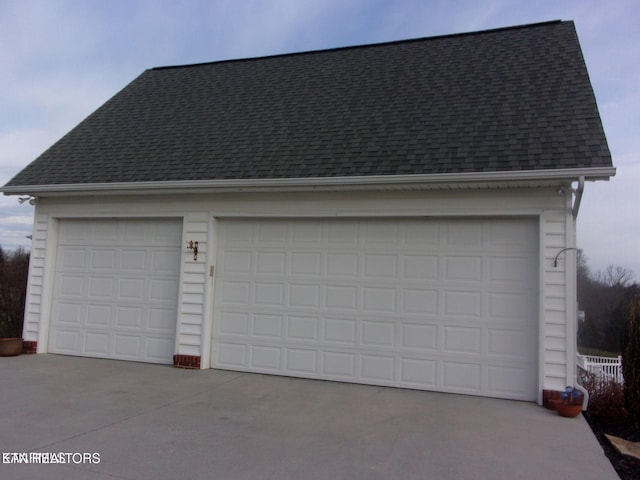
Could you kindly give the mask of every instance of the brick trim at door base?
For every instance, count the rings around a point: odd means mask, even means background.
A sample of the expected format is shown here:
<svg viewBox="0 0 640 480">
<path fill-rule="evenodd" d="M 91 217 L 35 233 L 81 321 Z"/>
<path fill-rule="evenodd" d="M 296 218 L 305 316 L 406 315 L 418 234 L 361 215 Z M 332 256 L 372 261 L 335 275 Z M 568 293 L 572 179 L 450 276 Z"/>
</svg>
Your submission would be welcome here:
<svg viewBox="0 0 640 480">
<path fill-rule="evenodd" d="M 194 369 L 200 369 L 200 356 L 186 355 L 173 355 L 173 366 L 177 368 Z"/>
<path fill-rule="evenodd" d="M 23 346 L 22 353 L 25 354 L 36 354 L 37 352 L 37 341 L 25 341 L 27 340 L 23 341 Z"/>
<path fill-rule="evenodd" d="M 560 391 L 548 390 L 543 390 L 543 397 L 542 395 L 543 406 L 547 408 L 552 408 L 549 403 L 549 400 L 559 400 L 561 397 L 562 392 Z"/>
</svg>

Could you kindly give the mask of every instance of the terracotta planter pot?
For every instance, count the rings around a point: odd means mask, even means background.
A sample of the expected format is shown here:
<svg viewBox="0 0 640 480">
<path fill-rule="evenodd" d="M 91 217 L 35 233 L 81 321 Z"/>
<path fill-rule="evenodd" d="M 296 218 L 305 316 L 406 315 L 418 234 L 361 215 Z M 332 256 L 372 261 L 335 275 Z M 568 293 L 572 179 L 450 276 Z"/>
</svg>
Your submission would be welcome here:
<svg viewBox="0 0 640 480">
<path fill-rule="evenodd" d="M 556 408 L 558 404 L 561 404 L 562 400 L 560 399 L 549 399 L 547 402 L 547 408 L 551 410 L 557 410 L 557 408 Z"/>
<path fill-rule="evenodd" d="M 556 409 L 560 416 L 571 418 L 576 417 L 582 412 L 582 404 L 576 404 L 556 403 Z"/>
<path fill-rule="evenodd" d="M 22 354 L 23 342 L 22 338 L 0 338 L 0 356 L 6 357 L 7 356 L 14 356 Z"/>
</svg>

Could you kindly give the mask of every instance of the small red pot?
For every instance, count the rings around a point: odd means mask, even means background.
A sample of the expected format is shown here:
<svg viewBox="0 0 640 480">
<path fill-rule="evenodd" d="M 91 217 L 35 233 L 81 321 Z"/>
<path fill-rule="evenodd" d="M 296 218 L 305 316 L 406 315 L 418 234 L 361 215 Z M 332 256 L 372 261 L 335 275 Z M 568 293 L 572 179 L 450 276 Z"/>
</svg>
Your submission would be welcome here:
<svg viewBox="0 0 640 480">
<path fill-rule="evenodd" d="M 6 357 L 9 356 L 16 356 L 22 354 L 23 342 L 23 338 L 0 338 L 0 356 Z"/>
</svg>

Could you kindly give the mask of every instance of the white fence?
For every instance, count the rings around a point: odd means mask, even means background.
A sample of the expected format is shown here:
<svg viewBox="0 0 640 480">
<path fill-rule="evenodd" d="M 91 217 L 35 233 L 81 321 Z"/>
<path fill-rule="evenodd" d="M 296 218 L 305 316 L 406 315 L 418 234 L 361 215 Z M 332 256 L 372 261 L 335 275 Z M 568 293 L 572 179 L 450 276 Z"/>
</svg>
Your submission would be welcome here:
<svg viewBox="0 0 640 480">
<path fill-rule="evenodd" d="M 622 360 L 621 356 L 615 357 L 603 357 L 587 355 L 583 355 L 577 354 L 577 366 L 588 372 L 607 378 L 613 379 L 623 385 Z"/>
</svg>

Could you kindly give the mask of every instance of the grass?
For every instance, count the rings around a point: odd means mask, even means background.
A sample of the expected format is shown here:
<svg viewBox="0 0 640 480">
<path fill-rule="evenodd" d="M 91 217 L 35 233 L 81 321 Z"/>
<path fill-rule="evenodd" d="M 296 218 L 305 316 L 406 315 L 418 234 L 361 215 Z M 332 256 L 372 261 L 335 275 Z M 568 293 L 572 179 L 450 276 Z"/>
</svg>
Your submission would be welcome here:
<svg viewBox="0 0 640 480">
<path fill-rule="evenodd" d="M 595 356 L 608 357 L 617 358 L 620 354 L 620 352 L 614 353 L 616 352 L 611 352 L 595 348 L 587 347 L 578 347 L 578 350 L 581 355 L 590 355 Z"/>
</svg>

